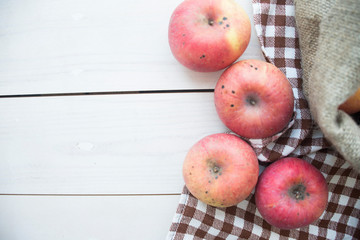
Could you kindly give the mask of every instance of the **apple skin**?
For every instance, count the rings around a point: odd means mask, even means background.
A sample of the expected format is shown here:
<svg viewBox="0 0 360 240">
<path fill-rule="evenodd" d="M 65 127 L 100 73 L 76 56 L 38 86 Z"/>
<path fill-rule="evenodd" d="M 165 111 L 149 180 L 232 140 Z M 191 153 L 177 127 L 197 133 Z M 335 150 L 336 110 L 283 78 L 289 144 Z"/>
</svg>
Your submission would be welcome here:
<svg viewBox="0 0 360 240">
<path fill-rule="evenodd" d="M 360 112 L 360 88 L 358 88 L 356 92 L 351 96 L 343 103 L 339 106 L 339 109 L 344 111 L 345 112 L 349 114 L 353 114 L 359 112 Z"/>
<path fill-rule="evenodd" d="M 217 133 L 205 137 L 192 146 L 187 155 L 183 164 L 183 177 L 188 190 L 199 200 L 209 205 L 217 207 L 229 207 L 237 204 L 249 196 L 251 192 L 255 187 L 259 173 L 259 164 L 255 153 L 251 146 L 235 135 L 222 133 Z"/>
<path fill-rule="evenodd" d="M 312 165 L 304 160 L 297 158 L 288 157 L 278 160 L 267 167 L 260 176 L 255 191 L 255 200 L 257 208 L 264 219 L 270 224 L 281 229 L 291 229 L 303 227 L 312 223 L 318 219 L 324 211 L 328 202 L 328 189 L 326 181 L 321 172 Z"/>
<path fill-rule="evenodd" d="M 175 58 L 186 67 L 195 71 L 204 72 L 212 72 L 224 69 L 240 57 L 248 46 L 251 34 L 251 25 L 249 17 L 242 7 L 233 0 L 184 0 L 174 11 L 171 17 L 168 30 L 168 38 L 171 51 Z"/>
<path fill-rule="evenodd" d="M 290 121 L 293 115 L 294 109 L 294 97 L 291 85 L 284 74 L 275 65 L 259 60 L 250 59 L 237 62 L 224 71 L 217 82 L 214 93 L 214 99 L 217 112 L 223 123 L 231 130 L 242 137 L 259 139 L 272 136 L 284 129 Z"/>
</svg>

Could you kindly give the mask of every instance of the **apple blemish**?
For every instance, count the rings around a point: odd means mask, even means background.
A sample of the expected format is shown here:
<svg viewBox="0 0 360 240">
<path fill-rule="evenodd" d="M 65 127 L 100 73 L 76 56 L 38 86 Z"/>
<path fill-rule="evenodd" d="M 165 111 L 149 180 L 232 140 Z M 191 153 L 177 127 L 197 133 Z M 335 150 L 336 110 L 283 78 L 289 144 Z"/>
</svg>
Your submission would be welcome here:
<svg viewBox="0 0 360 240">
<path fill-rule="evenodd" d="M 255 66 L 252 65 L 249 66 L 252 68 Z M 255 69 L 255 70 L 259 70 L 258 69 L 256 66 Z"/>
</svg>

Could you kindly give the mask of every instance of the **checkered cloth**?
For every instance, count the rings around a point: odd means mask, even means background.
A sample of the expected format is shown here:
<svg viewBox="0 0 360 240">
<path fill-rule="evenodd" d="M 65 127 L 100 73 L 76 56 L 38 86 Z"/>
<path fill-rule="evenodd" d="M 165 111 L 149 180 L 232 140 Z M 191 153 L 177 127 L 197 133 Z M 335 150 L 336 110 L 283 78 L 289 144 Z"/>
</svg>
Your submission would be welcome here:
<svg viewBox="0 0 360 240">
<path fill-rule="evenodd" d="M 256 207 L 253 191 L 249 197 L 236 206 L 225 208 L 216 208 L 205 204 L 194 197 L 185 186 L 181 195 L 179 204 L 166 239 L 176 240 L 185 239 L 206 239 L 210 240 L 235 239 L 360 239 L 360 176 L 351 167 L 327 142 L 319 129 L 312 119 L 308 106 L 302 91 L 302 80 L 301 59 L 298 36 L 295 25 L 295 12 L 293 0 L 253 0 L 254 20 L 256 31 L 260 41 L 265 58 L 284 72 L 292 85 L 295 98 L 294 116 L 288 127 L 275 136 L 265 139 L 247 139 L 254 148 L 260 161 L 260 172 L 273 161 L 286 156 L 299 157 L 310 162 L 322 172 L 328 184 L 329 192 L 328 205 L 325 211 L 317 221 L 307 227 L 291 230 L 281 230 L 268 224 L 261 216 Z"/>
</svg>

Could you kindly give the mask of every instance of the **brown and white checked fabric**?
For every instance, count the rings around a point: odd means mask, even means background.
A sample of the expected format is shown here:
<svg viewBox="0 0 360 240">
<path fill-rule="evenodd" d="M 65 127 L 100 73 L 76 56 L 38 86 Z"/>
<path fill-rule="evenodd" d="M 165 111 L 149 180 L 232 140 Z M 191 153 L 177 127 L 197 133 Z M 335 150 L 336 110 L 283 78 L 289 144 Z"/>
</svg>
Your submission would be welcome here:
<svg viewBox="0 0 360 240">
<path fill-rule="evenodd" d="M 301 59 L 298 36 L 296 29 L 294 4 L 293 0 L 253 0 L 254 22 L 257 34 L 259 38 L 265 58 L 283 71 L 291 83 L 296 100 L 294 117 L 289 126 L 276 136 L 266 139 L 247 139 L 254 148 L 260 161 L 260 172 L 273 161 L 285 156 L 300 157 L 310 162 L 322 172 L 328 184 L 329 190 L 328 206 L 322 216 L 315 222 L 307 227 L 291 230 L 283 230 L 273 227 L 263 220 L 255 205 L 254 192 L 246 199 L 236 206 L 225 208 L 217 208 L 207 205 L 193 197 L 185 186 L 181 195 L 179 204 L 166 239 L 172 240 L 189 239 L 226 240 L 239 239 L 360 239 L 360 177 L 342 157 L 330 147 L 320 130 L 312 120 L 308 106 L 302 91 L 302 80 Z"/>
</svg>

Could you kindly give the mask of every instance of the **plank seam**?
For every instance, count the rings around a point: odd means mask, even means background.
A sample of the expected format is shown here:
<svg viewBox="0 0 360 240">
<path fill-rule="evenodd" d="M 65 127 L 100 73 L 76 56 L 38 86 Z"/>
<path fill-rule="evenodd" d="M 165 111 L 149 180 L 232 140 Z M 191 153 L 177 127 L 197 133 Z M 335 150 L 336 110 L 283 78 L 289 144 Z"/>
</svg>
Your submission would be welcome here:
<svg viewBox="0 0 360 240">
<path fill-rule="evenodd" d="M 141 94 L 159 94 L 180 93 L 209 93 L 214 92 L 214 89 L 175 89 L 171 90 L 152 90 L 130 91 L 115 91 L 93 92 L 84 92 L 62 93 L 54 93 L 32 94 L 16 94 L 4 95 L 0 95 L 0 98 L 16 98 L 37 97 L 57 97 L 62 96 L 60 97 L 67 96 L 80 96 L 101 95 L 120 95 Z"/>
<path fill-rule="evenodd" d="M 10 194 L 2 193 L 0 196 L 34 196 L 39 197 L 37 196 L 56 197 L 116 197 L 139 196 L 179 196 L 182 194 L 180 193 L 169 193 L 151 194 L 146 194 L 148 193 L 143 194 L 139 193 L 140 194 L 33 194 L 29 193 L 15 194 Z"/>
</svg>

